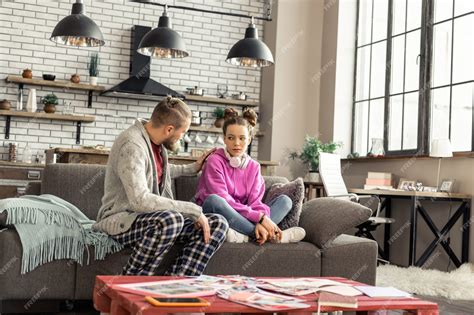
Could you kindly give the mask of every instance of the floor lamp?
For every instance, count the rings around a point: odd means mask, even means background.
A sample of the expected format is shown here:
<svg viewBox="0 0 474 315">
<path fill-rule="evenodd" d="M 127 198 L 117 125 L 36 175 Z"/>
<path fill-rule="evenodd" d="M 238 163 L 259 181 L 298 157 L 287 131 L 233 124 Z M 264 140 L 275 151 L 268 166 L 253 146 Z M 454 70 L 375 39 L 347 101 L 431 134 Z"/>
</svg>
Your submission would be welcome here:
<svg viewBox="0 0 474 315">
<path fill-rule="evenodd" d="M 438 161 L 438 168 L 436 185 L 437 191 L 439 188 L 439 180 L 441 163 L 441 159 L 444 157 L 451 157 L 453 156 L 452 147 L 449 139 L 434 139 L 431 144 L 430 157 L 435 157 L 439 158 Z"/>
</svg>

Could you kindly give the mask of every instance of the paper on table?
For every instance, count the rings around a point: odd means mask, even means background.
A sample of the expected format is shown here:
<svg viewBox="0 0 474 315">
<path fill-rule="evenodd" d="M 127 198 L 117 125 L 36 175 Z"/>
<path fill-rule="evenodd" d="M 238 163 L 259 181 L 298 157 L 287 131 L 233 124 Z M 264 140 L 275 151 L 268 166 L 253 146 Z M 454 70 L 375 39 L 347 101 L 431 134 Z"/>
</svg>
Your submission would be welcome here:
<svg viewBox="0 0 474 315">
<path fill-rule="evenodd" d="M 362 295 L 362 293 L 358 290 L 353 287 L 349 286 L 346 286 L 336 285 L 334 286 L 325 286 L 321 288 L 318 289 L 318 291 L 329 292 L 345 296 L 353 296 L 351 297 Z"/>
<path fill-rule="evenodd" d="M 302 288 L 300 287 L 309 288 L 318 288 L 329 285 L 348 286 L 348 284 L 335 281 L 326 279 L 302 278 L 295 278 L 291 279 L 287 278 L 280 279 L 262 279 L 262 281 L 269 283 L 275 286 L 286 288 Z"/>
<path fill-rule="evenodd" d="M 408 293 L 400 290 L 393 287 L 388 287 L 366 286 L 355 286 L 355 288 L 366 295 L 370 297 L 410 297 L 412 296 Z"/>
</svg>

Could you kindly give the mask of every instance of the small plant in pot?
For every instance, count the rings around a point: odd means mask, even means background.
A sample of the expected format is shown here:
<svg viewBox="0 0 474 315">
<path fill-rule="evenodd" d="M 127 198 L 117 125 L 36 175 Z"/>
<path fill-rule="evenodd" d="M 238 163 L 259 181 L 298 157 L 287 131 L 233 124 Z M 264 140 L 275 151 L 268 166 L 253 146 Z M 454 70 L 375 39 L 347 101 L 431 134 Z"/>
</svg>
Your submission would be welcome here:
<svg viewBox="0 0 474 315">
<path fill-rule="evenodd" d="M 214 126 L 218 128 L 222 128 L 224 123 L 224 116 L 225 112 L 224 108 L 218 107 L 217 106 L 214 110 L 213 114 L 216 119 L 214 123 Z"/>
<path fill-rule="evenodd" d="M 90 84 L 93 85 L 97 85 L 98 78 L 99 72 L 98 68 L 99 62 L 99 58 L 98 53 L 93 53 L 90 58 L 90 62 L 88 64 L 89 74 Z"/>
<path fill-rule="evenodd" d="M 53 113 L 56 111 L 56 107 L 54 106 L 58 105 L 58 98 L 55 94 L 51 93 L 52 94 L 48 94 L 41 99 L 41 101 L 44 105 L 44 106 L 43 110 L 47 113 Z"/>
<path fill-rule="evenodd" d="M 299 158 L 304 164 L 308 166 L 309 172 L 305 178 L 306 181 L 316 182 L 320 182 L 319 172 L 319 155 L 321 152 L 330 153 L 334 153 L 338 147 L 342 147 L 342 143 L 334 142 L 323 143 L 315 137 L 309 136 L 307 135 L 301 151 L 296 151 L 290 152 L 290 158 L 294 159 Z"/>
</svg>

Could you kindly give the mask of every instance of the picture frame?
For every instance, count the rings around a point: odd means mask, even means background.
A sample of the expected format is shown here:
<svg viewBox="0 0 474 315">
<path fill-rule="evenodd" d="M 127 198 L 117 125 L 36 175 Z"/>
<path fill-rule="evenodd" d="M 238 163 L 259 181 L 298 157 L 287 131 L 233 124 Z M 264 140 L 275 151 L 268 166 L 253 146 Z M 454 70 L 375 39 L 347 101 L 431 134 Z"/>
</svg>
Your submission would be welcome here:
<svg viewBox="0 0 474 315">
<path fill-rule="evenodd" d="M 440 185 L 438 191 L 443 192 L 448 192 L 448 193 L 453 191 L 453 188 L 455 181 L 454 179 L 445 179 L 443 180 L 442 180 Z"/>
<path fill-rule="evenodd" d="M 412 180 L 408 180 L 403 178 L 401 178 L 399 182 L 398 189 L 399 189 L 407 191 L 411 191 L 416 190 L 416 181 Z"/>
</svg>

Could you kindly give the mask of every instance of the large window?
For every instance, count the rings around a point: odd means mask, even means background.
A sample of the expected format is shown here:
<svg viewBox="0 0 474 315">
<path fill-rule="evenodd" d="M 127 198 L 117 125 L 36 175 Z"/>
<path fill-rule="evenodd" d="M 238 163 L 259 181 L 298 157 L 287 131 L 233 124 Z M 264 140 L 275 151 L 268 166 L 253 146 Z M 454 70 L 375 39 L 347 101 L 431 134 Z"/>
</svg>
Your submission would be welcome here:
<svg viewBox="0 0 474 315">
<path fill-rule="evenodd" d="M 474 38 L 474 0 L 359 0 L 358 5 L 356 61 L 356 79 L 354 93 L 354 106 L 352 151 L 364 155 L 369 152 L 373 139 L 383 139 L 385 152 L 389 155 L 413 153 L 428 153 L 431 139 L 450 138 L 455 151 L 473 151 L 473 140 Z"/>
</svg>

